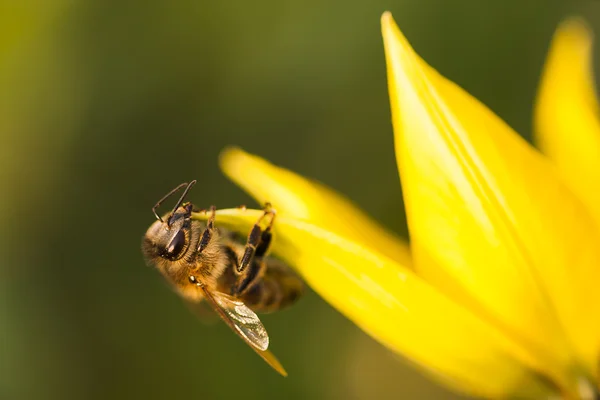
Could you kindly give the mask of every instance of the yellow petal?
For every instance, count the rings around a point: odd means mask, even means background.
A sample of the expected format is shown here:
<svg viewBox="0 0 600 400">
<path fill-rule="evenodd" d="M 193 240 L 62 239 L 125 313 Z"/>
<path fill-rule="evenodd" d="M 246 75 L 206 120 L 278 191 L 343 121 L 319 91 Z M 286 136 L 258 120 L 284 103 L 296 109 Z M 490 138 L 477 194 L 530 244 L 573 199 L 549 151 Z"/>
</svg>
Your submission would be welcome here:
<svg viewBox="0 0 600 400">
<path fill-rule="evenodd" d="M 572 19 L 560 25 L 553 40 L 540 87 L 535 116 L 535 126 L 536 138 L 543 152 L 549 156 L 568 179 L 577 193 L 586 203 L 595 216 L 600 222 L 600 127 L 599 106 L 594 89 L 595 85 L 592 67 L 592 34 L 582 20 Z"/>
<path fill-rule="evenodd" d="M 437 287 L 473 309 L 483 318 L 532 351 L 550 366 L 564 371 L 560 378 L 566 386 L 575 386 L 576 374 L 585 373 L 596 376 L 600 330 L 600 292 L 596 287 L 600 277 L 599 233 L 584 208 L 543 158 L 492 112 L 462 89 L 440 75 L 417 56 L 387 12 L 382 19 L 398 166 L 403 184 L 415 268 Z"/>
<path fill-rule="evenodd" d="M 457 304 L 450 300 L 408 269 L 383 255 L 315 225 L 280 215 L 274 226 L 273 253 L 296 268 L 311 287 L 327 301 L 369 334 L 392 350 L 404 355 L 453 388 L 484 397 L 546 398 L 555 390 L 547 380 L 533 371 L 547 368 L 525 350 Z M 245 234 L 261 214 L 260 210 L 218 210 L 216 220 L 217 226 L 224 226 Z M 199 212 L 194 218 L 205 219 L 206 215 Z M 305 324 L 310 330 L 310 320 Z"/>
<path fill-rule="evenodd" d="M 271 202 L 279 214 L 292 216 L 318 225 L 355 241 L 367 244 L 387 256 L 405 265 L 410 265 L 410 255 L 407 244 L 374 221 L 351 202 L 329 188 L 317 182 L 300 176 L 288 170 L 278 167 L 259 157 L 247 153 L 237 148 L 229 148 L 222 153 L 220 161 L 221 167 L 227 176 L 243 188 L 262 204 Z"/>
</svg>

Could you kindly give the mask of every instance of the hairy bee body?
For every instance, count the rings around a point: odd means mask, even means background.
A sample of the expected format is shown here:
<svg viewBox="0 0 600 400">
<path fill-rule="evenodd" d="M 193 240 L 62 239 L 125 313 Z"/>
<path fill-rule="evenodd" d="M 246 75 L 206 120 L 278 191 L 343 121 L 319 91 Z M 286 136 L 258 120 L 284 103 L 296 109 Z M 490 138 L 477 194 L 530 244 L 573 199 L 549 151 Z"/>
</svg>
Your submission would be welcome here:
<svg viewBox="0 0 600 400">
<path fill-rule="evenodd" d="M 157 220 L 147 230 L 142 241 L 142 252 L 147 262 L 156 266 L 169 283 L 187 302 L 195 305 L 205 301 L 227 325 L 276 371 L 285 376 L 286 371 L 274 355 L 268 350 L 269 335 L 255 312 L 272 312 L 287 306 L 299 298 L 305 285 L 293 271 L 281 262 L 267 255 L 272 238 L 271 230 L 276 212 L 266 205 L 263 216 L 254 224 L 243 246 L 234 235 L 215 226 L 216 209 L 212 206 L 206 223 L 193 218 L 193 211 L 198 211 L 190 202 L 183 203 L 185 196 L 196 181 L 179 185 L 160 200 L 152 209 Z M 155 212 L 162 202 L 184 187 L 184 192 L 171 212 L 161 217 Z M 264 230 L 260 223 L 269 215 L 271 220 Z"/>
<path fill-rule="evenodd" d="M 199 291 L 196 284 L 190 282 L 189 277 L 193 275 L 210 290 L 230 294 L 237 280 L 236 268 L 244 252 L 244 248 L 235 234 L 225 230 L 216 228 L 212 239 L 205 249 L 200 253 L 197 248 L 200 235 L 207 225 L 201 221 L 191 221 L 190 230 L 190 244 L 186 252 L 180 259 L 172 261 L 162 257 L 156 257 L 155 246 L 152 240 L 153 234 L 145 235 L 142 247 L 147 260 L 155 265 L 175 290 L 188 301 L 199 302 L 203 300 L 203 292 Z M 257 271 L 245 291 L 235 296 L 254 311 L 263 313 L 277 311 L 293 303 L 303 293 L 304 285 L 298 276 L 286 265 L 277 259 L 268 256 L 261 258 L 255 258 L 250 267 L 251 271 Z M 160 221 L 153 223 L 159 227 Z"/>
<path fill-rule="evenodd" d="M 172 261 L 162 257 L 156 257 L 155 245 L 152 234 L 148 234 L 144 237 L 143 250 L 147 260 L 155 265 L 171 285 L 182 297 L 191 302 L 201 302 L 204 296 L 194 283 L 190 282 L 189 277 L 193 275 L 210 290 L 227 294 L 231 294 L 238 278 L 236 268 L 244 252 L 244 247 L 233 233 L 222 229 L 216 228 L 211 240 L 205 249 L 199 253 L 197 248 L 201 233 L 206 229 L 206 224 L 201 221 L 192 220 L 190 225 L 189 234 L 190 246 L 180 259 Z M 235 296 L 254 311 L 263 313 L 277 311 L 293 303 L 303 293 L 304 284 L 290 268 L 279 260 L 268 256 L 253 259 L 250 269 L 257 272 L 243 292 Z M 153 226 L 160 227 L 160 221 L 156 221 Z"/>
</svg>

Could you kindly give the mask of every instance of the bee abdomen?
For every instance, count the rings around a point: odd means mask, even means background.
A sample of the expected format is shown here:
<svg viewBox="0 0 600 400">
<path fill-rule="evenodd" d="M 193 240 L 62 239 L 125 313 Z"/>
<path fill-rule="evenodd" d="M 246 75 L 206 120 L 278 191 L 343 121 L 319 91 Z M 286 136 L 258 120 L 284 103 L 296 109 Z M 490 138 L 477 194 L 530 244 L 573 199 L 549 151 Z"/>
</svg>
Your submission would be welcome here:
<svg viewBox="0 0 600 400">
<path fill-rule="evenodd" d="M 288 267 L 277 260 L 271 259 L 266 259 L 267 267 L 264 275 L 249 291 L 242 296 L 242 301 L 254 311 L 263 313 L 276 311 L 286 307 L 294 303 L 304 293 L 304 285 L 301 279 Z"/>
</svg>

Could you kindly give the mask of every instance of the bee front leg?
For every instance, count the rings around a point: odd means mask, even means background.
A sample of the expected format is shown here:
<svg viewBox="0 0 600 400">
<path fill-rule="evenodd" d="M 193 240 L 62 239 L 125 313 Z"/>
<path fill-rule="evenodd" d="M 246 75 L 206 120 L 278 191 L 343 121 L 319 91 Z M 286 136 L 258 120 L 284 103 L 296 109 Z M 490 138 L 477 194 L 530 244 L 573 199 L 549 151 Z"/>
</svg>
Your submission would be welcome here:
<svg viewBox="0 0 600 400">
<path fill-rule="evenodd" d="M 206 227 L 202 233 L 202 235 L 199 241 L 198 247 L 197 248 L 199 254 L 208 246 L 213 235 L 214 229 L 214 223 L 216 210 L 216 206 L 210 206 L 210 215 L 207 221 Z"/>
</svg>

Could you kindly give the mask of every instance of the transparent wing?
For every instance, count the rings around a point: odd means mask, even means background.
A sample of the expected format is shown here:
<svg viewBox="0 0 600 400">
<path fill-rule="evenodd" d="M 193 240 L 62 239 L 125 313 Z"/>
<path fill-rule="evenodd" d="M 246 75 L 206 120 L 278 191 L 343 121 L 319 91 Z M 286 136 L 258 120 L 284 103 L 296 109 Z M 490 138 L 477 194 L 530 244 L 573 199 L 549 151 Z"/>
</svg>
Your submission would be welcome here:
<svg viewBox="0 0 600 400">
<path fill-rule="evenodd" d="M 228 295 L 218 292 L 214 292 L 208 291 L 205 287 L 201 287 L 204 293 L 206 299 L 223 320 L 235 332 L 258 354 L 273 368 L 283 376 L 287 376 L 287 373 L 281 364 L 273 354 L 267 350 L 269 343 L 269 338 L 266 330 L 256 314 L 242 302 Z"/>
<path fill-rule="evenodd" d="M 222 293 L 217 292 L 213 292 L 212 296 L 216 304 L 226 315 L 239 335 L 241 335 L 246 342 L 259 350 L 263 351 L 267 350 L 269 343 L 269 338 L 266 330 L 256 314 L 242 302 L 232 297 Z"/>
</svg>

